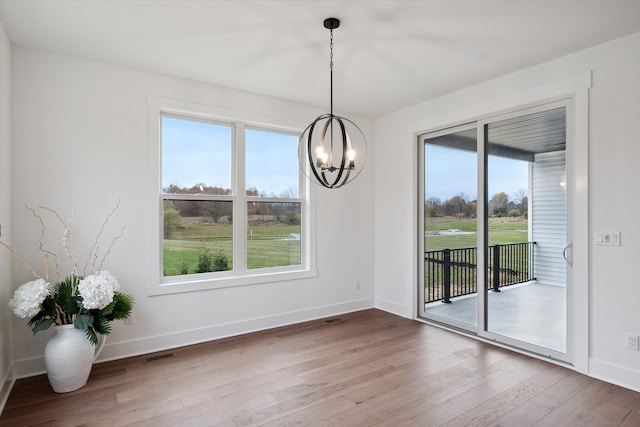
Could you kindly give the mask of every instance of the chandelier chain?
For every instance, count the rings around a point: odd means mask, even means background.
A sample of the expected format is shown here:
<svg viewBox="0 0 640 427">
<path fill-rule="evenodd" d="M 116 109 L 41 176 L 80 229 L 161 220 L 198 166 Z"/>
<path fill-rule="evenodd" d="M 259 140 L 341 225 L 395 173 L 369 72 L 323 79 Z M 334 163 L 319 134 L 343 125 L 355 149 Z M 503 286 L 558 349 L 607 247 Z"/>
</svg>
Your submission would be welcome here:
<svg viewBox="0 0 640 427">
<path fill-rule="evenodd" d="M 333 115 L 333 31 L 331 28 L 330 33 L 330 114 Z"/>
</svg>

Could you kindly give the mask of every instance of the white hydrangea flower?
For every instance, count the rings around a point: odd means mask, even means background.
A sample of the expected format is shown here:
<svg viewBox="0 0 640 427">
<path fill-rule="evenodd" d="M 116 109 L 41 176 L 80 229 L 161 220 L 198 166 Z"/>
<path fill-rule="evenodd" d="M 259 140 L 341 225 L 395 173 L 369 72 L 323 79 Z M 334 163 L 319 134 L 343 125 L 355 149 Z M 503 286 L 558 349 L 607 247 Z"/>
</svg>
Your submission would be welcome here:
<svg viewBox="0 0 640 427">
<path fill-rule="evenodd" d="M 21 318 L 34 317 L 40 310 L 41 304 L 50 293 L 50 284 L 41 279 L 36 279 L 38 280 L 28 282 L 20 286 L 15 292 L 13 298 L 9 301 L 9 305 L 12 309 L 15 315 Z"/>
<path fill-rule="evenodd" d="M 83 299 L 83 307 L 88 310 L 93 309 L 103 309 L 113 301 L 114 293 L 120 290 L 120 286 L 116 278 L 107 271 L 101 271 L 94 275 L 90 275 L 80 281 L 78 285 L 78 290 Z"/>
</svg>

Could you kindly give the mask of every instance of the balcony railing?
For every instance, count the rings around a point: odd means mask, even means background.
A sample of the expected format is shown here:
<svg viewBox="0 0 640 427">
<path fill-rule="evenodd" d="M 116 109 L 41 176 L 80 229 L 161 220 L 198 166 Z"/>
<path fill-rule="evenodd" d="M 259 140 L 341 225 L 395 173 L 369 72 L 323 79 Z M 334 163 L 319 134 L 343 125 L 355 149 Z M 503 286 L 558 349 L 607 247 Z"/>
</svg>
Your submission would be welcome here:
<svg viewBox="0 0 640 427">
<path fill-rule="evenodd" d="M 440 301 L 450 303 L 452 298 L 477 293 L 477 248 L 444 249 L 425 252 L 425 263 L 424 267 L 425 281 L 425 303 Z M 489 265 L 487 281 L 487 288 L 497 292 L 503 287 L 535 280 L 534 269 L 534 242 L 525 242 L 512 244 L 494 245 L 489 247 L 487 260 Z"/>
</svg>

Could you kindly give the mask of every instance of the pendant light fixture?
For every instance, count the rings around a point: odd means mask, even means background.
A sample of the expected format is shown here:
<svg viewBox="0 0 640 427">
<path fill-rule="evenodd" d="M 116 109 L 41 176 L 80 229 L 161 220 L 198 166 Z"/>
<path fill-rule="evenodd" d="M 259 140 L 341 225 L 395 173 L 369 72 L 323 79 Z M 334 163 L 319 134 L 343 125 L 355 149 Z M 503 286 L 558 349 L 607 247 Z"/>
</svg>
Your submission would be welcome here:
<svg viewBox="0 0 640 427">
<path fill-rule="evenodd" d="M 298 151 L 300 165 L 305 175 L 315 183 L 327 188 L 339 188 L 354 180 L 361 172 L 366 162 L 367 152 L 366 140 L 362 131 L 355 123 L 348 119 L 333 114 L 333 30 L 339 28 L 340 22 L 337 18 L 329 18 L 324 20 L 324 27 L 330 30 L 330 113 L 318 116 L 304 131 L 300 137 Z"/>
</svg>

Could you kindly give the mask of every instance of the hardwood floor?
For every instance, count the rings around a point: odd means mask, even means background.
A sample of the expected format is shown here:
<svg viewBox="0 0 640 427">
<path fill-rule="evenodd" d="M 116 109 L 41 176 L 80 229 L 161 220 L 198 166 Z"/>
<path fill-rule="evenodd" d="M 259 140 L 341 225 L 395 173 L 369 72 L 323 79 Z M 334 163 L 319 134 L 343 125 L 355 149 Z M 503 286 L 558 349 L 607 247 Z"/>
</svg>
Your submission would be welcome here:
<svg viewBox="0 0 640 427">
<path fill-rule="evenodd" d="M 590 378 L 568 369 L 476 341 L 453 333 L 377 310 L 367 310 L 344 315 L 162 352 L 154 355 L 174 353 L 175 357 L 145 363 L 143 356 L 95 365 L 87 386 L 75 392 L 59 395 L 52 392 L 45 375 L 17 381 L 0 419 L 0 426 L 76 426 L 80 425 L 185 426 L 283 426 L 293 425 L 340 426 L 640 426 L 640 393 Z"/>
</svg>

